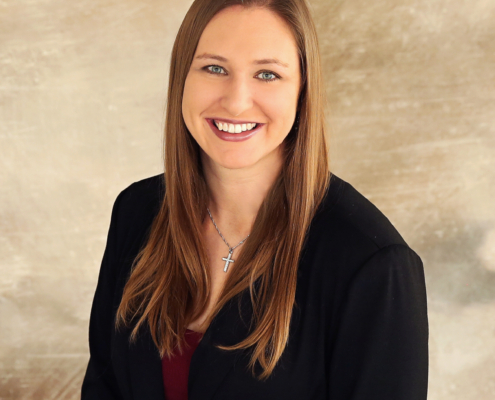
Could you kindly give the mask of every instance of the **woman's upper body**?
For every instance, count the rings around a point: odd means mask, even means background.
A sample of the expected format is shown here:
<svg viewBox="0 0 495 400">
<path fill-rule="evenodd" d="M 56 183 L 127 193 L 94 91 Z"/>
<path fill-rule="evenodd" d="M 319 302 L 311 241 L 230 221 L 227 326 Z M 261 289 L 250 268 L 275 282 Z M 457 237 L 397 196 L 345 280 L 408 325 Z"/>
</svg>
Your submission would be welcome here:
<svg viewBox="0 0 495 400">
<path fill-rule="evenodd" d="M 310 226 L 299 264 L 295 305 L 291 321 L 288 344 L 272 375 L 264 382 L 255 379 L 247 368 L 248 356 L 247 351 L 222 351 L 215 344 L 232 345 L 245 338 L 248 333 L 252 309 L 248 289 L 227 303 L 212 321 L 192 357 L 188 379 L 189 400 L 266 399 L 399 400 L 426 400 L 428 373 L 428 323 L 424 273 L 421 259 L 406 243 L 387 218 L 348 183 L 332 175 L 329 188 Z M 114 204 L 108 238 L 91 313 L 90 328 L 90 359 L 82 389 L 82 399 L 131 399 L 164 400 L 164 393 L 161 359 L 148 331 L 144 329 L 134 344 L 129 343 L 130 329 L 115 330 L 113 322 L 132 263 L 148 233 L 166 189 L 162 174 L 133 184 L 121 193 Z"/>
<path fill-rule="evenodd" d="M 325 135 L 325 98 L 316 31 L 306 0 L 194 0 L 180 28 L 172 52 L 165 129 L 165 173 L 136 183 L 122 192 L 116 200 L 90 319 L 90 359 L 82 390 L 83 399 L 164 399 L 161 356 L 170 354 L 187 327 L 205 333 L 192 356 L 188 378 L 188 397 L 193 400 L 252 399 L 425 400 L 428 368 L 428 333 L 425 285 L 421 260 L 377 209 L 348 184 L 333 175 L 329 185 L 328 150 Z M 225 244 L 205 212 L 211 211 L 229 245 Z M 249 239 L 224 261 L 231 249 L 249 234 Z M 236 260 L 224 273 L 222 263 Z"/>
</svg>

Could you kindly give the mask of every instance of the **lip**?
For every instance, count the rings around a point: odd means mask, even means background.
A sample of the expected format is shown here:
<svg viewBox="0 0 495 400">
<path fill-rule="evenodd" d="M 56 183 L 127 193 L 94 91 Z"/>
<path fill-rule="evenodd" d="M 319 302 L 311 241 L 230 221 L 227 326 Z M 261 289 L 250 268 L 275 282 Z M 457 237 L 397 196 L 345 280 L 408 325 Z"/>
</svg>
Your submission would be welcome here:
<svg viewBox="0 0 495 400">
<path fill-rule="evenodd" d="M 216 120 L 221 122 L 225 122 L 233 124 L 243 124 L 254 123 L 258 124 L 258 122 L 256 121 L 243 121 L 235 120 L 224 118 L 213 118 L 211 119 Z"/>
<path fill-rule="evenodd" d="M 222 140 L 236 142 L 243 141 L 247 140 L 255 135 L 265 124 L 259 123 L 257 124 L 256 128 L 250 131 L 247 131 L 235 134 L 219 130 L 214 123 L 212 118 L 206 118 L 207 123 L 215 134 Z M 220 121 L 230 121 L 227 119 L 223 119 Z M 243 122 L 235 122 L 238 124 Z"/>
</svg>

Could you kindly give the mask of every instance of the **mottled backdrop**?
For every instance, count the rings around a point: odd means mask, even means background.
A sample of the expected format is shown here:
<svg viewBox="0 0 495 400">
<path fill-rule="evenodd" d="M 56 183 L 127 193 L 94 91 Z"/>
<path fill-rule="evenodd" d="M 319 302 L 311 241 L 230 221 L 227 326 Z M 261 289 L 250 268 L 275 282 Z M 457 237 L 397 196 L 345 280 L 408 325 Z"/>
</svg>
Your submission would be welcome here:
<svg viewBox="0 0 495 400">
<path fill-rule="evenodd" d="M 114 199 L 129 183 L 161 172 L 161 140 L 170 53 L 175 34 L 191 1 L 167 0 L 0 0 L 0 399 L 77 399 L 88 358 L 87 334 L 89 314 Z M 486 400 L 495 398 L 495 0 L 312 0 L 313 9 L 320 37 L 327 86 L 332 168 L 335 173 L 354 185 L 386 214 L 424 261 L 428 288 L 431 350 L 429 400 Z"/>
</svg>

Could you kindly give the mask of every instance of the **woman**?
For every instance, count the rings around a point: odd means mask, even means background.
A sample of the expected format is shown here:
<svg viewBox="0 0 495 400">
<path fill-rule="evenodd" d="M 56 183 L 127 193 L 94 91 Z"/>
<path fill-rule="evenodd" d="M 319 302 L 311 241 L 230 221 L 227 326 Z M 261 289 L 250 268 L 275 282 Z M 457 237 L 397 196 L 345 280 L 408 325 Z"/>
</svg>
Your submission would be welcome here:
<svg viewBox="0 0 495 400">
<path fill-rule="evenodd" d="M 108 237 L 91 314 L 89 343 L 91 356 L 82 388 L 82 399 L 285 399 L 369 400 L 374 399 L 426 399 L 428 368 L 428 327 L 424 274 L 421 259 L 412 251 L 384 215 L 350 185 L 329 172 L 325 140 L 324 91 L 316 32 L 305 0 L 240 1 L 236 0 L 195 0 L 184 19 L 173 48 L 165 132 L 165 173 L 135 183 L 120 193 L 114 205 Z"/>
</svg>

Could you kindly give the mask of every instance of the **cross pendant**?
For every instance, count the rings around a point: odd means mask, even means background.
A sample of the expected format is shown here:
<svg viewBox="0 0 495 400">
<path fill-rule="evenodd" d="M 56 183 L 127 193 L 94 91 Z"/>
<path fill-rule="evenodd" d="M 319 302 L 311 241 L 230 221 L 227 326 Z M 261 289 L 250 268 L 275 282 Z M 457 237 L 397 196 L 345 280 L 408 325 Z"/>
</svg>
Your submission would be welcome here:
<svg viewBox="0 0 495 400">
<path fill-rule="evenodd" d="M 229 265 L 229 264 L 235 262 L 233 261 L 235 260 L 231 259 L 232 251 L 230 251 L 228 257 L 229 258 L 223 258 L 221 259 L 225 261 L 224 272 L 227 272 Z"/>
</svg>

